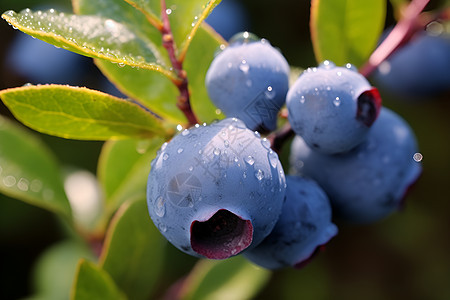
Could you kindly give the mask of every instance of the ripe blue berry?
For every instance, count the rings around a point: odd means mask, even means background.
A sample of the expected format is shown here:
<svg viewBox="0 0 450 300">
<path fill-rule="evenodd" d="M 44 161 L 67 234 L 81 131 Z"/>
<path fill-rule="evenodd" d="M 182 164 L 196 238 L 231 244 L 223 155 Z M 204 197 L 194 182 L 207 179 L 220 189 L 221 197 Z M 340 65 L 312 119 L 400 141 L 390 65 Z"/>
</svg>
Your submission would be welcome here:
<svg viewBox="0 0 450 300">
<path fill-rule="evenodd" d="M 249 129 L 263 132 L 276 129 L 277 114 L 285 102 L 285 98 L 289 87 L 289 66 L 286 60 L 278 50 L 272 47 L 267 40 L 258 40 L 250 38 L 248 33 L 244 33 L 243 38 L 236 38 L 230 41 L 230 45 L 216 56 L 210 66 L 206 75 L 206 85 L 209 96 L 215 105 L 224 112 L 227 117 L 235 117 L 241 119 Z"/>
<path fill-rule="evenodd" d="M 259 243 L 270 233 L 280 214 L 285 191 L 285 179 L 283 169 L 276 153 L 272 151 L 268 140 L 260 138 L 259 134 L 247 129 L 244 123 L 237 119 L 226 119 L 208 126 L 197 126 L 183 131 L 162 147 L 157 156 L 153 161 L 148 180 L 147 193 L 147 201 L 150 215 L 154 223 L 168 240 L 179 249 L 189 254 L 214 259 L 225 259 Z"/>
<path fill-rule="evenodd" d="M 381 104 L 381 100 L 378 91 L 370 85 L 368 81 L 350 65 L 346 67 L 336 67 L 332 62 L 326 61 L 317 68 L 310 68 L 303 73 L 289 90 L 286 101 L 289 114 L 289 121 L 296 134 L 302 136 L 306 143 L 312 148 L 323 153 L 338 153 L 350 150 L 364 140 L 371 125 L 377 118 Z"/>
<path fill-rule="evenodd" d="M 424 32 L 419 32 L 413 37 L 409 43 L 395 51 L 389 58 L 381 64 L 375 73 L 373 78 L 379 88 L 387 91 L 401 98 L 408 99 L 416 99 L 428 96 L 435 96 L 450 90 L 450 36 L 445 34 L 437 35 Z"/>
<path fill-rule="evenodd" d="M 298 267 L 302 267 L 333 237 L 337 234 L 338 230 L 336 226 L 331 221 L 332 216 L 330 203 L 326 194 L 318 185 L 315 181 L 297 176 L 286 176 L 287 188 L 281 215 L 272 232 L 255 248 L 244 253 L 244 256 L 256 264 L 269 269 L 274 269 L 291 266 Z"/>
<path fill-rule="evenodd" d="M 329 196 L 333 209 L 333 214 L 345 221 L 356 223 L 367 223 L 376 221 L 388 215 L 400 207 L 407 190 L 417 179 L 421 172 L 416 140 L 413 132 L 407 123 L 399 116 L 387 108 L 382 108 L 379 118 L 374 124 L 365 142 L 349 152 L 341 154 L 329 155 L 322 154 L 310 148 L 299 135 L 295 137 L 291 147 L 290 165 L 292 174 L 300 174 L 315 179 Z"/>
</svg>

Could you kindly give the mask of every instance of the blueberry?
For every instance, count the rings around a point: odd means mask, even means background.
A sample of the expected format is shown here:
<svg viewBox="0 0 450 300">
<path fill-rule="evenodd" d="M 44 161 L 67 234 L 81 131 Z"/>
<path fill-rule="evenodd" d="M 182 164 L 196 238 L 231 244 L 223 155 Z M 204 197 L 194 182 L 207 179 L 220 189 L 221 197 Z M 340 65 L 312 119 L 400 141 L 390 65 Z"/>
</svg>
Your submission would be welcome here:
<svg viewBox="0 0 450 300">
<path fill-rule="evenodd" d="M 331 207 L 327 196 L 325 193 L 315 181 L 297 176 L 286 176 L 287 188 L 281 215 L 272 232 L 255 248 L 244 253 L 244 256 L 256 264 L 269 269 L 274 269 L 291 266 L 298 267 L 302 267 L 333 237 L 337 234 L 338 230 L 336 226 L 331 222 Z"/>
<path fill-rule="evenodd" d="M 280 109 L 284 104 L 289 85 L 289 66 L 283 55 L 266 40 L 252 38 L 252 35 L 246 32 L 235 37 L 230 40 L 230 45 L 216 56 L 210 66 L 206 75 L 206 85 L 209 96 L 215 105 L 228 117 L 235 117 L 241 119 L 249 129 L 262 132 L 275 130 L 277 121 L 277 115 Z"/>
<path fill-rule="evenodd" d="M 296 136 L 292 144 L 290 160 L 292 174 L 300 174 L 314 179 L 325 191 L 329 197 L 333 208 L 333 214 L 342 220 L 354 223 L 368 223 L 382 219 L 400 207 L 407 190 L 417 179 L 421 172 L 420 156 L 413 131 L 403 119 L 392 111 L 383 107 L 379 117 L 372 127 L 366 141 L 349 152 L 341 154 L 327 155 L 315 151 L 308 146 L 301 137 Z"/>
<path fill-rule="evenodd" d="M 147 193 L 147 201 L 150 215 L 154 223 L 168 240 L 179 249 L 194 256 L 216 259 L 224 259 L 237 254 L 261 242 L 272 230 L 280 214 L 285 191 L 285 179 L 283 169 L 276 153 L 271 150 L 269 140 L 259 138 L 259 134 L 247 129 L 242 121 L 234 118 L 229 118 L 207 126 L 198 126 L 182 131 L 169 142 L 164 144 L 153 161 L 148 180 Z"/>
<path fill-rule="evenodd" d="M 441 93 L 450 91 L 450 36 L 445 34 L 431 33 L 424 31 L 418 33 L 405 45 L 394 52 L 387 60 L 382 63 L 373 75 L 373 79 L 379 88 L 401 99 L 417 99 L 424 98 L 428 96 L 437 96 Z M 434 25 L 439 26 L 439 24 Z"/>
<path fill-rule="evenodd" d="M 216 31 L 224 38 L 228 40 L 235 34 L 244 30 L 249 26 L 249 21 L 248 13 L 245 8 L 242 2 L 234 0 L 227 0 L 219 3 L 210 14 L 205 21 Z"/>
<path fill-rule="evenodd" d="M 381 100 L 378 91 L 370 85 L 368 81 L 350 65 L 343 67 L 336 67 L 331 61 L 325 61 L 317 68 L 310 68 L 302 73 L 289 90 L 286 101 L 289 114 L 289 121 L 296 134 L 301 136 L 309 146 L 323 153 L 336 153 L 348 151 L 364 140 L 372 124 L 377 118 L 381 104 Z"/>
</svg>

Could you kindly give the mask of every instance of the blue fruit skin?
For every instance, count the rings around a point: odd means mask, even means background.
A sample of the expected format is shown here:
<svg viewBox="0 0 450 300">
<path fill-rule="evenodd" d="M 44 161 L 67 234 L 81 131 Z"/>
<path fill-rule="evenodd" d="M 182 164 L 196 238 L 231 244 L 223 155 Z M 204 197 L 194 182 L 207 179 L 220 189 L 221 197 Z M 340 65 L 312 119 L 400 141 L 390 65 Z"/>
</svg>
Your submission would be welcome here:
<svg viewBox="0 0 450 300">
<path fill-rule="evenodd" d="M 245 30 L 249 27 L 249 18 L 248 13 L 245 8 L 242 2 L 233 0 L 227 0 L 219 3 L 210 14 L 205 21 L 217 32 L 225 39 L 228 40 L 234 35 Z"/>
<path fill-rule="evenodd" d="M 250 130 L 271 131 L 276 128 L 277 115 L 280 109 L 284 104 L 289 85 L 289 66 L 286 60 L 280 52 L 271 46 L 269 42 L 265 40 L 232 43 L 215 57 L 208 70 L 205 81 L 208 93 L 214 104 L 228 117 L 235 117 L 241 119 Z"/>
<path fill-rule="evenodd" d="M 269 141 L 261 138 L 258 134 L 246 128 L 241 120 L 229 118 L 207 126 L 197 126 L 183 131 L 163 146 L 151 164 L 152 167 L 148 178 L 147 193 L 147 200 L 150 217 L 168 241 L 184 252 L 194 256 L 202 256 L 192 249 L 190 232 L 193 220 L 205 221 L 218 211 L 225 209 L 245 220 L 250 220 L 253 227 L 252 243 L 249 248 L 261 242 L 271 231 L 280 215 L 285 191 L 285 178 L 283 169 L 277 155 L 271 150 Z M 237 254 L 230 252 L 230 256 Z"/>
<path fill-rule="evenodd" d="M 331 222 L 332 214 L 330 203 L 326 194 L 315 181 L 297 176 L 286 176 L 287 188 L 281 215 L 272 232 L 255 248 L 244 253 L 243 255 L 256 264 L 265 268 L 274 269 L 298 265 L 307 260 L 312 256 L 317 248 L 325 244 L 338 233 L 338 228 Z"/>
<path fill-rule="evenodd" d="M 413 37 L 410 42 L 403 47 L 396 50 L 388 60 L 382 63 L 373 76 L 374 81 L 380 89 L 387 91 L 398 97 L 407 100 L 424 98 L 428 96 L 435 96 L 450 91 L 450 36 L 440 35 L 436 37 L 425 32 L 420 32 Z"/>
<path fill-rule="evenodd" d="M 378 119 L 373 125 L 366 141 L 348 153 L 333 155 L 325 155 L 317 152 L 308 147 L 301 137 L 296 136 L 291 146 L 290 163 L 291 167 L 290 174 L 301 174 L 316 180 L 329 196 L 333 209 L 333 215 L 350 223 L 370 223 L 380 220 L 400 208 L 403 199 L 407 190 L 418 178 L 421 172 L 421 164 L 413 159 L 414 155 L 418 151 L 415 137 L 413 131 L 403 119 L 391 110 L 383 107 Z"/>
<path fill-rule="evenodd" d="M 369 127 L 357 120 L 357 98 L 364 92 L 372 89 L 370 83 L 352 67 L 336 67 L 332 62 L 326 61 L 317 68 L 310 68 L 303 72 L 289 90 L 287 95 L 286 102 L 289 113 L 289 121 L 296 134 L 302 136 L 307 144 L 318 151 L 329 154 L 348 151 L 363 141 L 367 135 Z"/>
</svg>

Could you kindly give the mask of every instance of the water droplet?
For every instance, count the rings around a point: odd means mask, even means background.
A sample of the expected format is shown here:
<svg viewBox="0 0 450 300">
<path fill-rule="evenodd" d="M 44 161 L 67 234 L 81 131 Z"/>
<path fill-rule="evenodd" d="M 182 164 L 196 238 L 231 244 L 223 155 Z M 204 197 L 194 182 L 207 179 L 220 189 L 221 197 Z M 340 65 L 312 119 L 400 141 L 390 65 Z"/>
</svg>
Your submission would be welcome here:
<svg viewBox="0 0 450 300">
<path fill-rule="evenodd" d="M 340 106 L 341 102 L 340 98 L 338 97 L 337 97 L 333 100 L 333 104 L 337 107 Z"/>
<path fill-rule="evenodd" d="M 261 143 L 264 148 L 269 150 L 271 146 L 271 144 L 269 140 L 267 138 L 263 138 L 261 141 Z"/>
<path fill-rule="evenodd" d="M 161 223 L 159 223 L 158 227 L 160 231 L 164 233 L 165 232 L 167 231 L 167 226 L 165 224 Z"/>
<path fill-rule="evenodd" d="M 215 148 L 213 152 L 215 156 L 216 154 L 216 156 L 220 155 L 221 152 L 219 148 Z"/>
<path fill-rule="evenodd" d="M 342 72 L 341 71 L 337 71 L 339 72 L 336 72 L 337 76 L 342 76 Z"/>
<path fill-rule="evenodd" d="M 250 68 L 250 66 L 248 65 L 246 60 L 242 60 L 239 66 L 239 69 L 244 73 L 248 73 L 248 72 Z"/>
<path fill-rule="evenodd" d="M 169 154 L 165 153 L 163 155 L 163 160 L 167 160 L 169 158 Z"/>
<path fill-rule="evenodd" d="M 183 135 L 181 136 L 185 136 L 189 135 L 190 131 L 188 129 L 184 129 L 186 130 L 183 130 L 181 134 Z"/>
<path fill-rule="evenodd" d="M 274 151 L 270 151 L 268 154 L 269 161 L 272 167 L 275 168 L 277 167 L 279 161 L 278 156 Z"/>
<path fill-rule="evenodd" d="M 120 68 L 121 68 L 125 66 L 125 63 L 121 62 L 117 64 Z"/>
<path fill-rule="evenodd" d="M 255 162 L 254 158 L 252 156 L 248 156 L 245 158 L 245 162 L 250 165 L 252 166 Z"/>
<path fill-rule="evenodd" d="M 165 143 L 163 143 L 160 149 L 160 151 L 164 151 L 166 148 L 168 144 L 166 141 Z"/>
<path fill-rule="evenodd" d="M 215 112 L 218 116 L 219 115 L 223 112 L 219 109 L 216 109 Z"/>
<path fill-rule="evenodd" d="M 268 99 L 272 99 L 274 98 L 276 94 L 274 88 L 273 90 L 272 86 L 268 86 L 265 92 L 265 94 Z"/>
<path fill-rule="evenodd" d="M 348 63 L 345 65 L 345 69 L 346 68 L 353 71 L 357 72 L 358 71 L 356 67 L 357 66 L 352 65 L 354 64 Z"/>
<path fill-rule="evenodd" d="M 29 189 L 29 181 L 27 179 L 23 178 L 21 178 L 17 184 L 17 186 L 20 190 L 24 191 L 28 191 Z"/>
<path fill-rule="evenodd" d="M 415 153 L 413 156 L 414 161 L 417 162 L 421 162 L 423 158 L 423 155 L 420 153 Z"/>
<path fill-rule="evenodd" d="M 230 38 L 229 43 L 231 45 L 247 43 L 256 42 L 262 40 L 257 36 L 247 31 L 245 31 L 236 34 Z"/>
<path fill-rule="evenodd" d="M 259 132 L 258 131 L 254 131 L 254 135 L 258 138 L 262 137 L 261 136 Z"/>
<path fill-rule="evenodd" d="M 192 172 L 194 168 L 195 167 L 191 166 L 187 169 L 191 172 Z"/>
<path fill-rule="evenodd" d="M 40 191 L 41 190 L 43 185 L 42 181 L 38 180 L 40 179 L 35 179 L 33 180 L 32 180 L 30 185 L 30 189 L 32 192 L 36 192 L 36 193 Z"/>
<path fill-rule="evenodd" d="M 178 148 L 177 153 L 180 154 L 182 153 L 184 149 L 182 148 Z"/>
<path fill-rule="evenodd" d="M 260 182 L 264 177 L 264 173 L 261 169 L 257 169 L 259 170 L 255 171 L 255 176 Z"/>
<path fill-rule="evenodd" d="M 6 176 L 3 180 L 3 184 L 7 187 L 11 187 L 15 185 L 17 181 L 15 177 L 11 175 Z"/>
<path fill-rule="evenodd" d="M 230 146 L 230 142 L 227 140 L 224 141 L 224 146 L 228 148 Z"/>
<path fill-rule="evenodd" d="M 323 61 L 323 62 L 319 64 L 319 68 L 330 69 L 335 67 L 335 65 L 332 61 L 327 60 Z"/>
<path fill-rule="evenodd" d="M 176 128 L 177 130 L 178 131 L 184 130 L 183 129 L 182 125 L 178 124 Z"/>
<path fill-rule="evenodd" d="M 172 9 L 168 8 L 166 10 L 166 14 L 169 15 L 172 13 Z"/>
<path fill-rule="evenodd" d="M 165 214 L 165 199 L 161 196 L 157 198 L 155 204 L 155 214 L 159 217 L 163 217 Z"/>
<path fill-rule="evenodd" d="M 300 102 L 301 104 L 305 103 L 305 99 L 306 101 L 305 96 L 302 95 L 300 98 Z"/>
</svg>

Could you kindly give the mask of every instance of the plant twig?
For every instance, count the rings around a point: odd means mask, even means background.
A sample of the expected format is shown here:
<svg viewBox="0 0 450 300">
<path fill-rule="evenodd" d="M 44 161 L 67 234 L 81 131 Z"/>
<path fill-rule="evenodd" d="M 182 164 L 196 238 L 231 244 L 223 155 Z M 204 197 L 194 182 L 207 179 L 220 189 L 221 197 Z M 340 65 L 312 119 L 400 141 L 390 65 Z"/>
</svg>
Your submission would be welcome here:
<svg viewBox="0 0 450 300">
<path fill-rule="evenodd" d="M 278 154 L 280 153 L 283 146 L 286 141 L 287 140 L 295 135 L 294 131 L 293 131 L 289 122 L 286 122 L 283 127 L 279 130 L 266 137 L 270 141 L 272 150 L 276 152 Z"/>
<path fill-rule="evenodd" d="M 418 22 L 419 16 L 430 0 L 412 0 L 406 9 L 402 19 L 399 21 L 386 38 L 372 54 L 366 64 L 362 66 L 359 71 L 363 76 L 367 77 L 400 46 L 408 41 L 412 36 L 416 32 L 424 26 Z"/>
<path fill-rule="evenodd" d="M 187 74 L 182 65 L 183 61 L 177 58 L 176 51 L 176 46 L 173 37 L 167 12 L 166 11 L 166 4 L 165 0 L 161 0 L 161 16 L 163 24 L 160 30 L 162 35 L 163 47 L 167 50 L 173 69 L 180 80 L 174 83 L 177 87 L 179 91 L 177 106 L 184 113 L 189 123 L 189 127 L 199 123 L 197 118 L 194 113 L 190 104 L 190 95 L 188 87 L 188 83 Z"/>
</svg>

